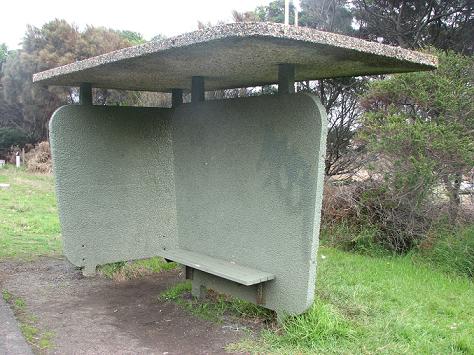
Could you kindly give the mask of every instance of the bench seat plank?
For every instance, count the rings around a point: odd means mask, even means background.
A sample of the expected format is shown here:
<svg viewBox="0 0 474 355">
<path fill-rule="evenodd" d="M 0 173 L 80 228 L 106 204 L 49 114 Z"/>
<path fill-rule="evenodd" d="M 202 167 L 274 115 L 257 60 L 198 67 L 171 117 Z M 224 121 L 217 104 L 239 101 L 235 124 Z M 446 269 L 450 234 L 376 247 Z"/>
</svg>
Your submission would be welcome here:
<svg viewBox="0 0 474 355">
<path fill-rule="evenodd" d="M 271 280 L 275 278 L 275 275 L 262 271 L 239 265 L 235 263 L 220 259 L 208 256 L 204 254 L 192 252 L 184 249 L 174 249 L 165 251 L 160 254 L 166 259 L 171 260 L 190 267 L 239 283 L 244 285 L 249 286 Z"/>
</svg>

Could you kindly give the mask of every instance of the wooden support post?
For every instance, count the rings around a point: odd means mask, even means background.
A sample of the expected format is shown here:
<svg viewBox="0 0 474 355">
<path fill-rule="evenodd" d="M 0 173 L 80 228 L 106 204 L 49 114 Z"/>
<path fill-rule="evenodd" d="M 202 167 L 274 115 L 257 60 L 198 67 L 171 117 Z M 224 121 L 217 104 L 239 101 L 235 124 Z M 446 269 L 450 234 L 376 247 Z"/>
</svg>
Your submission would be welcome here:
<svg viewBox="0 0 474 355">
<path fill-rule="evenodd" d="M 295 93 L 295 68 L 294 64 L 279 64 L 278 73 L 278 94 L 290 94 Z"/>
<path fill-rule="evenodd" d="M 183 91 L 182 89 L 178 89 L 174 88 L 176 89 L 172 89 L 172 108 L 175 108 L 179 106 L 183 103 Z"/>
<path fill-rule="evenodd" d="M 193 76 L 192 79 L 191 98 L 191 102 L 194 103 L 201 102 L 205 100 L 205 99 L 204 78 L 200 76 Z"/>
<path fill-rule="evenodd" d="M 79 103 L 82 105 L 91 105 L 93 104 L 92 95 L 92 87 L 90 83 L 84 83 L 80 85 L 79 96 Z"/>
</svg>

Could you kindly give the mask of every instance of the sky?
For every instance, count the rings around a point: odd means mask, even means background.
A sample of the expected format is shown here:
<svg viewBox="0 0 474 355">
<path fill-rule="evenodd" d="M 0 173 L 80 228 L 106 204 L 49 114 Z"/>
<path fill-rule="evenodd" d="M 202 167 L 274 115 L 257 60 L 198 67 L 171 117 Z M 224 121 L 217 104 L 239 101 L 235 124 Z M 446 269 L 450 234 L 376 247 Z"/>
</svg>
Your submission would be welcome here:
<svg viewBox="0 0 474 355">
<path fill-rule="evenodd" d="M 220 20 L 227 22 L 232 22 L 231 10 L 244 11 L 254 10 L 258 5 L 267 5 L 271 0 L 181 0 L 177 1 L 161 0 L 81 0 L 77 1 L 57 0 L 1 0 L 0 5 L 0 43 L 6 43 L 9 49 L 15 49 L 19 47 L 28 24 L 38 27 L 55 18 L 64 19 L 82 29 L 87 25 L 100 26 L 123 30 L 128 30 L 141 33 L 148 40 L 159 33 L 168 37 L 196 30 L 198 21 L 216 23 Z"/>
</svg>

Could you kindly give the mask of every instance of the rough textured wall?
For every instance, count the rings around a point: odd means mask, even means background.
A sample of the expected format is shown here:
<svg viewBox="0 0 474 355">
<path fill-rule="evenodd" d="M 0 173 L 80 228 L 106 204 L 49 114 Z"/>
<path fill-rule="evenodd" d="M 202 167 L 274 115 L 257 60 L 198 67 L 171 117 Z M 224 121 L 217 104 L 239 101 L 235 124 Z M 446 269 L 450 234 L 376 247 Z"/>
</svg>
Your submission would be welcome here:
<svg viewBox="0 0 474 355">
<path fill-rule="evenodd" d="M 183 105 L 175 109 L 81 106 L 65 106 L 56 111 L 51 122 L 52 152 L 65 254 L 73 264 L 93 269 L 98 264 L 163 255 L 163 249 L 182 248 L 274 274 L 276 279 L 264 283 L 264 306 L 282 313 L 301 313 L 311 305 L 314 296 L 316 261 L 322 194 L 327 121 L 322 106 L 312 95 L 297 94 L 214 101 Z M 256 303 L 257 287 L 241 285 L 195 270 L 193 287 L 203 285 Z"/>
<path fill-rule="evenodd" d="M 170 248 L 177 244 L 174 169 L 169 113 L 168 109 L 85 106 L 63 106 L 55 112 L 50 123 L 53 161 L 65 255 L 74 265 L 93 267 L 98 264 L 156 256 L 164 246 Z"/>
<path fill-rule="evenodd" d="M 282 312 L 301 313 L 313 302 L 316 267 L 316 250 L 318 241 L 324 166 L 324 159 L 327 123 L 323 107 L 314 96 L 300 94 L 296 95 L 272 96 L 214 101 L 180 106 L 174 111 L 172 120 L 173 132 L 179 238 L 180 247 L 275 274 L 277 278 L 264 284 L 265 306 Z M 255 287 L 243 287 L 201 272 L 195 272 L 194 281 L 255 302 Z"/>
</svg>

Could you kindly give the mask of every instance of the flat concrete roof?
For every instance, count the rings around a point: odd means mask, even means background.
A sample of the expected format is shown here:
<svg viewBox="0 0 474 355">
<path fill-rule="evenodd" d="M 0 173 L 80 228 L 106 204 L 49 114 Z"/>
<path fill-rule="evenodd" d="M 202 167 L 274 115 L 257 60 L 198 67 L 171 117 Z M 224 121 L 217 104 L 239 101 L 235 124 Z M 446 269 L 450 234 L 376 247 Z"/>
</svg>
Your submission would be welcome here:
<svg viewBox="0 0 474 355">
<path fill-rule="evenodd" d="M 222 25 L 209 28 L 158 41 L 153 41 L 140 45 L 119 50 L 38 73 L 33 75 L 33 82 L 45 85 L 78 86 L 82 83 L 91 83 L 93 87 L 119 89 L 169 92 L 172 88 L 191 89 L 191 76 L 204 76 L 206 90 L 213 90 L 264 85 L 278 83 L 278 64 L 288 63 L 295 65 L 296 81 L 340 77 L 409 72 L 435 69 L 437 65 L 437 58 L 427 54 L 304 27 L 287 26 L 275 23 L 251 23 L 247 22 Z"/>
</svg>

